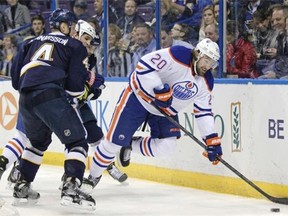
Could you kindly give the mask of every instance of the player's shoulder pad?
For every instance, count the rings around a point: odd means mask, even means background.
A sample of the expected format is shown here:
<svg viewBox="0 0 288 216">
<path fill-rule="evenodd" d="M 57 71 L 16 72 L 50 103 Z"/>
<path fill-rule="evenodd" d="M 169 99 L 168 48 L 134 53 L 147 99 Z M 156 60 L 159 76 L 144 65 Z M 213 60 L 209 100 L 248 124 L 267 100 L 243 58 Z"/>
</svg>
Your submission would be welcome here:
<svg viewBox="0 0 288 216">
<path fill-rule="evenodd" d="M 192 57 L 192 50 L 183 46 L 181 46 L 175 45 L 177 46 L 173 46 L 170 48 L 170 52 L 175 61 L 181 62 L 183 64 L 187 65 L 189 68 Z"/>
<path fill-rule="evenodd" d="M 80 40 L 73 38 L 69 38 L 70 45 L 72 45 L 72 47 L 77 47 L 75 48 L 82 47 L 83 46 L 84 48 L 84 46 Z"/>
<path fill-rule="evenodd" d="M 212 91 L 214 87 L 214 78 L 212 73 L 210 69 L 209 71 L 208 71 L 204 74 L 204 78 L 206 81 L 208 87 L 210 91 Z"/>
</svg>

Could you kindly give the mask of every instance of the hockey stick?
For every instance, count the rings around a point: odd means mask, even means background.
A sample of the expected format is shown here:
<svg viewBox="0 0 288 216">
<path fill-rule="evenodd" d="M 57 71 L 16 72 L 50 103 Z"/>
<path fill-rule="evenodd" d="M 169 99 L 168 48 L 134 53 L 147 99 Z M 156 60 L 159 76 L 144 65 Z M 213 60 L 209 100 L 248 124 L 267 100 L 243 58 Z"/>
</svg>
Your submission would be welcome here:
<svg viewBox="0 0 288 216">
<path fill-rule="evenodd" d="M 229 169 L 239 177 L 256 190 L 265 197 L 271 201 L 275 203 L 281 204 L 288 205 L 288 198 L 282 198 L 274 197 L 268 194 L 256 185 L 232 166 L 230 164 L 220 157 L 218 157 L 218 160 Z M 177 127 L 180 129 L 193 140 L 204 149 L 206 149 L 206 145 L 198 139 L 191 133 L 188 131 L 180 124 L 156 105 L 154 101 L 150 100 L 149 103 L 161 113 L 172 123 Z"/>
</svg>

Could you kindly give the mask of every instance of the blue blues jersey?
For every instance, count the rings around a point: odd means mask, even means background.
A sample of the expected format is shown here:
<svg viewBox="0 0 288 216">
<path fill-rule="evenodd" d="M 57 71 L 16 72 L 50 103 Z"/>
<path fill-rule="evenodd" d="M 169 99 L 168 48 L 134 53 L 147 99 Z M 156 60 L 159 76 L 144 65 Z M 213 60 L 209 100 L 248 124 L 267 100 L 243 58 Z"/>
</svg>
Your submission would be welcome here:
<svg viewBox="0 0 288 216">
<path fill-rule="evenodd" d="M 87 60 L 87 51 L 80 41 L 65 35 L 59 32 L 49 34 L 36 37 L 24 43 L 19 50 L 12 67 L 12 79 L 13 87 L 17 90 L 22 91 L 26 89 L 34 88 L 39 85 L 47 83 L 56 83 L 63 84 L 65 90 L 73 96 L 79 96 L 84 89 L 84 84 L 88 78 L 88 74 L 84 64 Z"/>
</svg>

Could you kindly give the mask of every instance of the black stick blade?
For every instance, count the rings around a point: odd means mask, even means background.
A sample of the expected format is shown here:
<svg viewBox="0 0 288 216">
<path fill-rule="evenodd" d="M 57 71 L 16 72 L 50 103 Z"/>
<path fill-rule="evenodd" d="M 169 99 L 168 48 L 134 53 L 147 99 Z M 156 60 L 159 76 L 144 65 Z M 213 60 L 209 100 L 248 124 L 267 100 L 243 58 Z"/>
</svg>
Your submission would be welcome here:
<svg viewBox="0 0 288 216">
<path fill-rule="evenodd" d="M 279 198 L 270 196 L 266 198 L 270 199 L 269 200 L 275 203 L 286 205 L 288 205 L 288 198 L 282 197 L 284 198 Z"/>
</svg>

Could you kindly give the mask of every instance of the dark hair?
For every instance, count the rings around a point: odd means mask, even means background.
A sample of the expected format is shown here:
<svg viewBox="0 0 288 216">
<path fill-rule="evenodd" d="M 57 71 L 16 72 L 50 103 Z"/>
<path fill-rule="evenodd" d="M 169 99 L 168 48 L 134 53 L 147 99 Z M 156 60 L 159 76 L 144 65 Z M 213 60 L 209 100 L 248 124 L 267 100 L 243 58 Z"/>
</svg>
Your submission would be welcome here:
<svg viewBox="0 0 288 216">
<path fill-rule="evenodd" d="M 40 20 L 44 26 L 45 22 L 44 18 L 40 15 L 36 15 L 32 17 L 31 22 L 32 23 L 34 22 L 32 21 L 39 20 Z"/>
</svg>

